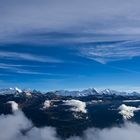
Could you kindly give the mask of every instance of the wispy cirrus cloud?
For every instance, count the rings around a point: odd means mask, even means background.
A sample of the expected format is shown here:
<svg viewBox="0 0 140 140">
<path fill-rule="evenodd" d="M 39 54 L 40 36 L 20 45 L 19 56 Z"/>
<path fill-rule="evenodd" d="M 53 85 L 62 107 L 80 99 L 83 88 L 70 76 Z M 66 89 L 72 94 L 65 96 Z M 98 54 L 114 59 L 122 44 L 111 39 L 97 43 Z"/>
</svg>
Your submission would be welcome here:
<svg viewBox="0 0 140 140">
<path fill-rule="evenodd" d="M 37 72 L 33 70 L 32 71 L 27 69 L 27 67 L 30 68 L 28 67 L 32 68 L 36 66 L 29 65 L 25 65 L 11 64 L 0 63 L 0 69 L 2 69 L 6 71 L 8 71 L 8 73 L 9 74 L 1 73 L 1 75 L 6 76 L 7 75 L 8 76 L 12 75 L 9 73 L 10 72 L 17 74 L 25 74 L 28 75 L 26 74 L 31 75 L 45 75 L 46 73 Z"/>
<path fill-rule="evenodd" d="M 0 51 L 0 58 L 12 60 L 22 60 L 33 61 L 40 62 L 44 62 L 48 63 L 46 62 L 51 63 L 60 63 L 63 61 L 52 57 L 44 56 L 31 53 L 26 53 L 16 52 Z"/>
<path fill-rule="evenodd" d="M 16 64 L 12 64 L 0 63 L 0 69 L 5 69 L 3 70 L 8 71 L 8 73 L 9 74 L 4 73 L 0 73 L 1 76 L 9 76 L 13 74 L 13 73 L 17 74 L 30 75 L 36 75 L 49 76 L 53 76 L 64 77 L 68 77 L 72 75 L 68 74 L 54 73 L 53 73 L 45 71 L 45 72 L 40 71 L 40 68 L 47 68 L 47 66 L 41 67 L 37 65 L 26 65 Z M 39 68 L 39 69 L 38 71 L 33 68 Z M 10 72 L 12 72 L 12 74 L 9 73 Z"/>
<path fill-rule="evenodd" d="M 51 1 L 49 0 L 41 0 L 41 2 L 36 0 L 30 0 L 26 1 L 18 0 L 14 0 L 11 2 L 7 0 L 0 0 L 1 5 L 0 6 L 0 22 L 1 20 L 0 29 L 0 42 L 6 42 L 11 41 L 11 42 L 24 40 L 25 42 L 28 38 L 23 34 L 34 33 L 39 31 L 43 33 L 46 32 L 55 32 L 60 31 L 60 32 L 64 31 L 66 33 L 70 33 L 68 32 L 74 33 L 78 32 L 79 34 L 83 33 L 102 34 L 114 34 L 121 35 L 119 34 L 127 35 L 131 35 L 131 36 L 140 34 L 140 23 L 139 16 L 140 12 L 139 7 L 140 1 L 136 0 L 132 3 L 131 0 L 124 1 L 120 0 L 116 1 L 117 0 L 106 0 L 106 2 L 103 0 L 98 1 L 94 0 L 90 1 L 91 0 L 70 0 L 72 1 L 64 0 L 60 0 L 59 2 L 56 0 Z M 72 39 L 75 40 L 75 38 Z M 84 38 L 79 38 L 82 39 Z"/>
<path fill-rule="evenodd" d="M 125 41 L 123 42 L 114 43 L 104 44 L 105 43 L 101 44 L 87 45 L 86 47 L 86 45 L 83 47 L 79 47 L 79 55 L 80 55 L 89 59 L 91 59 L 101 63 L 104 64 L 109 63 L 107 62 L 117 61 L 131 59 L 135 57 L 139 57 L 140 55 L 140 42 L 138 41 Z"/>
</svg>

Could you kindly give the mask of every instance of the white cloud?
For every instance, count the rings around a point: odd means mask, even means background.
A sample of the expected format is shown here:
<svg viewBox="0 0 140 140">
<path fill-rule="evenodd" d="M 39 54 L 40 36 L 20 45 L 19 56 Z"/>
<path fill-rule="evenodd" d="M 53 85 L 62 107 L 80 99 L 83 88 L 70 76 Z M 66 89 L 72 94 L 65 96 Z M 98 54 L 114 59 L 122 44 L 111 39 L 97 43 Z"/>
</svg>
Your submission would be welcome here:
<svg viewBox="0 0 140 140">
<path fill-rule="evenodd" d="M 133 102 L 131 103 L 136 102 L 140 102 L 140 100 L 125 100 L 122 102 L 127 103 Z"/>
<path fill-rule="evenodd" d="M 15 112 L 15 114 L 11 115 L 1 115 L 0 118 L 0 139 L 3 140 L 17 140 L 21 134 L 20 135 L 20 131 L 31 127 L 32 126 L 30 121 L 24 116 L 22 112 L 18 111 L 20 112 Z"/>
<path fill-rule="evenodd" d="M 80 55 L 89 59 L 94 60 L 96 61 L 104 64 L 109 62 L 123 60 L 131 59 L 135 57 L 139 57 L 140 55 L 140 48 L 139 46 L 140 42 L 138 41 L 124 41 L 122 42 L 114 43 L 99 45 L 95 45 L 97 44 L 90 45 L 83 47 L 79 47 L 79 55 Z"/>
<path fill-rule="evenodd" d="M 15 52 L 1 51 L 0 52 L 0 58 L 6 59 L 10 59 L 10 60 L 12 59 L 19 60 L 17 59 L 30 61 L 45 62 L 56 63 L 61 63 L 62 61 L 57 59 L 46 56 L 39 55 L 41 56 L 37 55 L 28 53 Z"/>
<path fill-rule="evenodd" d="M 139 140 L 140 135 L 139 130 L 140 132 L 140 126 L 137 124 L 129 123 L 127 122 L 124 126 L 118 127 L 114 127 L 106 129 L 102 129 L 102 130 L 100 129 L 92 128 L 85 131 L 83 137 L 73 137 L 67 140 L 94 140 L 92 139 L 97 140 L 119 140 L 117 139 L 122 140 L 131 140 L 136 139 L 134 140 Z"/>
<path fill-rule="evenodd" d="M 61 140 L 58 136 L 56 132 L 55 128 L 49 127 L 39 128 L 33 127 L 33 126 L 30 120 L 28 120 L 20 110 L 12 115 L 1 115 L 0 118 L 0 140 L 43 140 Z M 94 137 L 94 140 L 133 140 L 131 139 L 139 140 L 140 134 L 140 125 L 126 122 L 125 124 L 119 127 L 115 127 L 102 129 L 92 128 L 86 130 L 81 137 L 75 136 L 71 137 L 68 139 L 66 140 L 93 140 Z M 25 134 L 21 133 L 21 131 L 25 131 Z"/>
<path fill-rule="evenodd" d="M 62 76 L 67 76 L 65 75 L 59 74 L 49 73 L 41 72 L 33 70 L 28 70 L 28 68 L 40 67 L 36 65 L 37 66 L 27 65 L 20 65 L 12 64 L 0 63 L 0 69 L 4 69 L 10 71 L 8 72 L 13 72 L 19 74 L 34 75 L 47 75 Z M 6 75 L 6 74 L 2 74 L 1 72 L 1 75 Z M 7 74 L 7 76 L 10 76 L 10 73 L 9 75 Z"/>
<path fill-rule="evenodd" d="M 72 106 L 70 110 L 76 112 L 88 113 L 87 112 L 86 107 L 86 103 L 79 100 L 71 99 L 73 100 L 69 100 L 63 101 L 65 105 Z"/>
<path fill-rule="evenodd" d="M 18 111 L 12 115 L 8 115 L 4 116 L 5 115 L 0 116 L 0 140 L 32 140 L 46 140 L 47 137 L 47 140 L 59 140 L 59 138 L 57 137 L 55 129 L 50 127 L 40 128 L 33 127 L 32 122 L 27 119 L 21 111 Z M 26 133 L 25 135 L 21 133 L 21 131 L 25 131 L 25 133 L 27 129 L 28 130 L 30 131 Z"/>
<path fill-rule="evenodd" d="M 98 1 L 94 0 L 70 0 L 72 1 L 64 0 L 60 0 L 59 2 L 56 0 L 51 1 L 49 0 L 40 0 L 42 1 L 32 0 L 25 1 L 19 0 L 20 1 L 14 0 L 11 2 L 7 0 L 1 0 L 0 15 L 1 19 L 0 30 L 0 34 L 1 42 L 8 42 L 9 40 L 13 41 L 17 40 L 18 41 L 28 40 L 28 36 L 25 36 L 29 33 L 36 32 L 55 32 L 59 31 L 72 32 L 87 33 L 96 34 L 96 33 L 101 34 L 115 34 L 119 35 L 122 34 L 127 35 L 131 35 L 140 34 L 140 29 L 139 22 L 140 24 L 139 16 L 140 12 L 139 7 L 140 2 L 137 0 L 132 1 L 130 0 L 117 0 L 119 1 L 113 0 L 106 0 L 106 2 L 103 0 Z M 43 40 L 47 40 L 46 38 Z"/>
<path fill-rule="evenodd" d="M 48 45 L 50 43 L 65 42 L 84 42 L 82 43 L 89 42 L 103 41 L 110 40 L 108 41 L 117 40 L 134 40 L 137 38 L 139 41 L 140 27 L 140 23 L 139 16 L 140 12 L 139 7 L 140 1 L 136 0 L 132 3 L 131 0 L 117 0 L 107 0 L 106 2 L 103 0 L 98 1 L 94 0 L 70 0 L 72 1 L 64 0 L 60 0 L 59 2 L 56 0 L 51 1 L 49 0 L 43 0 L 39 1 L 35 0 L 24 1 L 20 0 L 7 1 L 1 0 L 0 15 L 1 19 L 0 30 L 0 42 L 8 43 L 9 42 L 38 43 L 44 43 Z M 139 43 L 137 47 L 135 42 L 122 42 L 124 43 L 112 44 L 114 45 L 95 46 L 87 47 L 80 49 L 79 53 L 83 56 L 90 59 L 97 61 L 104 64 L 112 61 L 116 61 L 121 60 L 130 59 L 134 57 L 140 56 Z M 59 63 L 63 61 L 58 59 L 28 54 L 19 53 L 13 52 L 0 52 L 0 57 L 4 57 L 6 59 L 19 59 L 31 61 Z M 129 43 L 132 46 L 128 46 Z"/>
<path fill-rule="evenodd" d="M 50 107 L 51 105 L 51 101 L 50 100 L 46 100 L 43 105 L 43 109 L 46 109 Z"/>
<path fill-rule="evenodd" d="M 134 117 L 134 112 L 135 112 L 140 110 L 140 107 L 136 108 L 137 107 L 128 106 L 124 104 L 123 104 L 117 109 L 121 110 L 119 112 L 119 114 L 121 114 L 125 120 L 130 119 L 133 117 Z"/>
<path fill-rule="evenodd" d="M 18 104 L 14 101 L 9 101 L 6 103 L 11 104 L 12 111 L 14 112 L 18 110 L 19 109 Z"/>
</svg>

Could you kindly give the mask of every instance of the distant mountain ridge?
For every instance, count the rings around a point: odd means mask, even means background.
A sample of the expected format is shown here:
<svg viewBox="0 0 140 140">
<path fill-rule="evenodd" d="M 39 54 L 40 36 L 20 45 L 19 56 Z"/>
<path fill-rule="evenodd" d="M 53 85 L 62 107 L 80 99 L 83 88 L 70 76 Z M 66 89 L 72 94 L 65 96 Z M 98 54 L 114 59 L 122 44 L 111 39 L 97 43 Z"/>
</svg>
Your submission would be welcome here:
<svg viewBox="0 0 140 140">
<path fill-rule="evenodd" d="M 120 96 L 118 95 L 125 96 L 140 96 L 140 93 L 138 92 L 132 91 L 134 92 L 126 92 L 109 89 L 105 89 L 100 91 L 98 91 L 94 88 L 90 88 L 79 91 L 80 90 L 75 90 L 71 91 L 67 90 L 58 90 L 46 92 L 42 92 L 35 90 L 25 90 L 27 89 L 22 90 L 16 87 L 14 88 L 6 88 L 0 89 L 0 95 L 14 94 L 18 95 L 19 94 L 26 94 L 27 96 L 31 96 L 32 93 L 48 94 L 51 94 L 49 93 L 60 96 L 65 96 L 80 97 L 88 96 L 97 95 L 114 95 L 118 96 L 116 95 Z"/>
<path fill-rule="evenodd" d="M 132 91 L 134 92 L 127 92 L 114 90 L 110 89 L 106 89 L 99 91 L 97 91 L 97 90 L 93 88 L 88 88 L 90 89 L 81 90 L 83 91 L 74 91 L 62 90 L 54 91 L 53 93 L 57 95 L 66 96 L 70 96 L 77 97 L 82 96 L 97 95 L 114 95 L 129 96 L 140 96 L 140 93 L 138 92 Z"/>
<path fill-rule="evenodd" d="M 16 87 L 14 88 L 4 88 L 0 89 L 0 95 L 9 94 L 22 93 L 22 90 Z"/>
</svg>

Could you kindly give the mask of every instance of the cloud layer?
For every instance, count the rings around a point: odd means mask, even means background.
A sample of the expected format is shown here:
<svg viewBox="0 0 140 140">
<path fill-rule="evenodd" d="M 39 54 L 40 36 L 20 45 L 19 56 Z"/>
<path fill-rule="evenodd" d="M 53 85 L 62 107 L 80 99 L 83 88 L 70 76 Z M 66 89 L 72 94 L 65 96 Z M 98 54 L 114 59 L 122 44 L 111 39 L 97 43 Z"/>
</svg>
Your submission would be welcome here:
<svg viewBox="0 0 140 140">
<path fill-rule="evenodd" d="M 12 59 L 15 60 L 19 60 L 17 59 L 31 61 L 44 62 L 57 63 L 61 63 L 61 60 L 56 60 L 58 59 L 47 57 L 48 56 L 43 56 L 39 55 L 41 56 L 38 55 L 26 53 L 14 52 L 2 51 L 1 50 L 0 55 L 1 60 L 2 58 L 12 60 Z"/>
<path fill-rule="evenodd" d="M 12 115 L 1 115 L 0 118 L 0 139 L 3 140 L 27 140 L 61 140 L 58 136 L 55 129 L 51 127 L 38 128 L 34 127 L 30 120 L 27 119 L 21 111 L 17 111 Z M 137 124 L 130 123 L 126 122 L 125 125 L 124 125 L 120 127 L 115 127 L 103 129 L 101 130 L 102 129 L 91 128 L 86 130 L 81 137 L 75 136 L 68 139 L 66 140 L 93 140 L 94 137 L 94 140 L 119 140 L 117 139 L 124 140 L 132 140 L 135 136 L 135 140 L 139 140 L 140 135 L 139 130 L 140 132 L 140 126 Z"/>
<path fill-rule="evenodd" d="M 96 44 L 91 44 L 84 47 L 80 47 L 79 50 L 80 55 L 96 61 L 104 64 L 109 62 L 116 61 L 131 59 L 135 57 L 140 57 L 140 48 L 139 46 L 140 42 L 138 41 L 124 41 L 122 42 L 110 43 Z"/>
<path fill-rule="evenodd" d="M 56 132 L 54 128 L 48 127 L 40 129 L 35 127 L 32 128 L 32 124 L 24 115 L 21 111 L 17 111 L 19 112 L 15 112 L 13 115 L 1 116 L 0 117 L 0 139 L 3 140 L 19 140 L 17 139 L 24 140 L 45 140 L 47 138 L 49 140 L 58 140 L 60 139 L 56 137 Z"/>
<path fill-rule="evenodd" d="M 117 34 L 132 35 L 136 35 L 140 33 L 139 18 L 140 11 L 139 8 L 140 1 L 136 0 L 132 3 L 131 0 L 116 1 L 114 0 L 108 0 L 105 2 L 102 0 L 98 1 L 94 0 L 93 1 L 87 0 L 82 0 L 84 1 L 78 0 L 74 1 L 74 0 L 69 1 L 67 0 L 61 0 L 58 2 L 57 0 L 49 1 L 51 0 L 32 1 L 34 0 L 24 1 L 18 0 L 20 1 L 15 0 L 11 2 L 7 0 L 0 0 L 1 4 L 0 11 L 1 22 L 0 29 L 1 33 L 0 37 L 1 41 L 10 41 L 14 39 L 14 41 L 20 41 L 28 38 L 25 36 L 29 33 L 40 32 L 55 32 L 59 31 L 70 32 L 86 33 L 97 34 Z"/>
</svg>

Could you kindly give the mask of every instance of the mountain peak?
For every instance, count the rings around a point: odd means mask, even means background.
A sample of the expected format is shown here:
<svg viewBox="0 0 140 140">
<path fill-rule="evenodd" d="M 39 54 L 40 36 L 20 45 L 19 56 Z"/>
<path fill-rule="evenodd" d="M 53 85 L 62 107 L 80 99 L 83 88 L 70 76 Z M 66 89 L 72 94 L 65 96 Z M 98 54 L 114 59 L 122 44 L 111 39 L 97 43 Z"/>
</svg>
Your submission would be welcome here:
<svg viewBox="0 0 140 140">
<path fill-rule="evenodd" d="M 17 87 L 15 87 L 15 89 L 18 93 L 22 93 L 22 90 Z"/>
<path fill-rule="evenodd" d="M 0 93 L 1 95 L 8 94 L 13 94 L 22 93 L 22 90 L 16 87 L 14 88 L 6 88 L 0 89 Z"/>
</svg>

